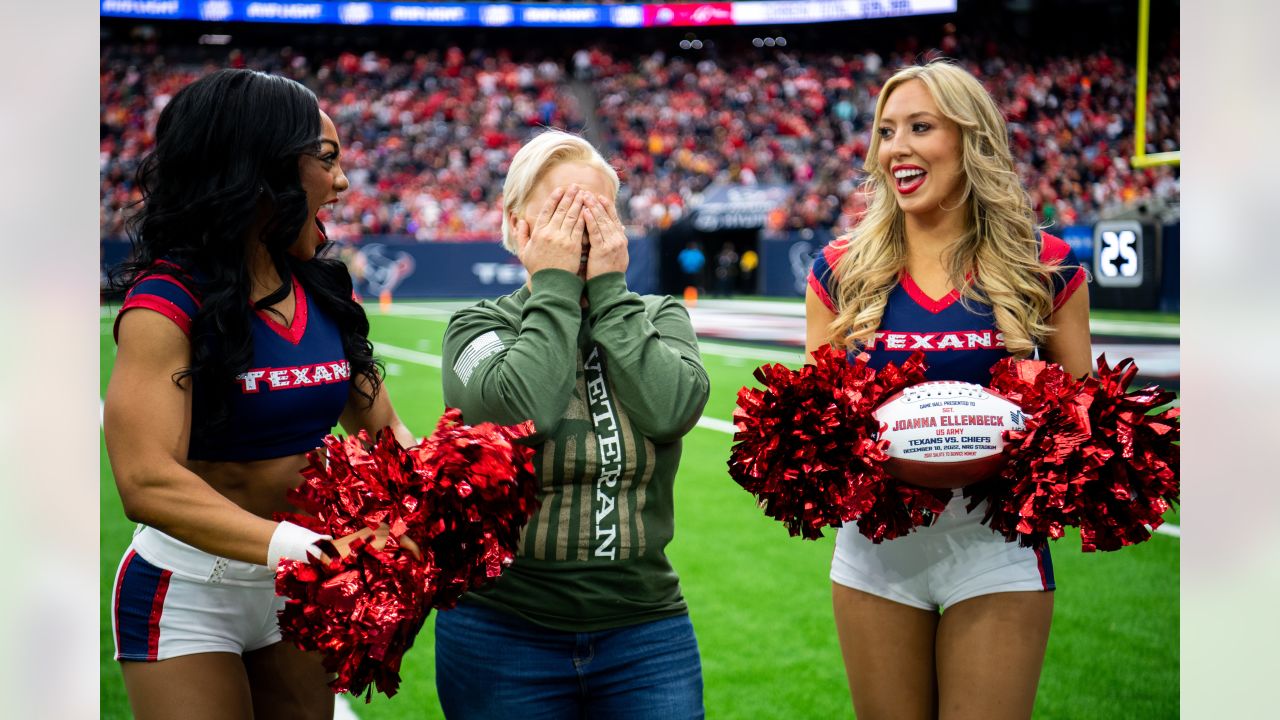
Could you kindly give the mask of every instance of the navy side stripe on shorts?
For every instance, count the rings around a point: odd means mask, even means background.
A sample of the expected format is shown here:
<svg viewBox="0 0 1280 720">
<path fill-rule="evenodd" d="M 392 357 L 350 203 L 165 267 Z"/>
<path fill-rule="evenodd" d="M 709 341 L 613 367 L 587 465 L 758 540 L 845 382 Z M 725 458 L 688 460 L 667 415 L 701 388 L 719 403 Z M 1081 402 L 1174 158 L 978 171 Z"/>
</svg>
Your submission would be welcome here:
<svg viewBox="0 0 1280 720">
<path fill-rule="evenodd" d="M 1034 548 L 1043 584 L 1044 590 L 1052 590 L 1056 589 L 1050 550 L 1047 543 L 1043 543 Z"/>
<path fill-rule="evenodd" d="M 162 569 L 152 565 L 134 551 L 130 551 L 124 562 L 116 592 L 115 603 L 118 659 L 137 660 L 156 660 L 158 655 L 160 618 L 172 571 Z"/>
</svg>

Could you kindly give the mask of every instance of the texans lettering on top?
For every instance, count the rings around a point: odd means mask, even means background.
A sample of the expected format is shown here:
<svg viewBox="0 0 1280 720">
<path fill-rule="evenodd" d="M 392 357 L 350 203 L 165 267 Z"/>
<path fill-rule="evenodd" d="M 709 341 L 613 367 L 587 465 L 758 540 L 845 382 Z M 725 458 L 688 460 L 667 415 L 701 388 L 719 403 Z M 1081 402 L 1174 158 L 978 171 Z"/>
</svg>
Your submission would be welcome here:
<svg viewBox="0 0 1280 720">
<path fill-rule="evenodd" d="M 315 449 L 331 428 L 328 418 L 336 417 L 347 404 L 352 374 L 336 323 L 310 301 L 303 286 L 294 279 L 295 310 L 293 319 L 287 327 L 264 311 L 255 311 L 252 324 L 252 356 L 249 369 L 225 385 L 213 387 L 198 381 L 193 384 L 192 430 L 188 453 L 190 459 L 244 461 L 283 456 Z M 121 314 L 133 308 L 146 308 L 164 314 L 198 343 L 205 334 L 193 325 L 201 304 L 193 289 L 190 275 L 170 263 L 160 263 L 177 272 L 146 274 L 133 286 L 122 305 Z M 223 395 L 229 414 L 228 421 L 216 427 L 209 422 L 216 395 Z"/>
<path fill-rule="evenodd" d="M 243 393 L 255 393 L 260 391 L 260 380 L 263 388 L 277 390 L 348 381 L 350 377 L 350 365 L 348 361 L 343 361 L 281 368 L 269 368 L 253 369 L 236 376 L 241 383 Z"/>
<path fill-rule="evenodd" d="M 908 274 L 904 273 L 891 291 L 875 338 L 865 349 L 870 355 L 869 365 L 877 370 L 891 362 L 899 365 L 919 350 L 926 354 L 927 378 L 931 380 L 945 379 L 983 385 L 990 383 L 990 368 L 1008 354 L 1003 334 L 996 324 L 991 306 L 982 302 L 962 298 L 958 289 L 937 300 L 925 294 Z M 1055 308 L 1067 300 L 1084 280 L 1084 272 L 1069 245 L 1056 237 L 1041 232 L 1041 260 L 1050 264 L 1059 264 L 1065 269 L 1051 277 Z M 833 286 L 832 269 L 843 251 L 828 244 L 816 258 L 809 276 L 809 285 L 821 301 L 832 311 L 838 313 L 838 294 Z"/>
</svg>

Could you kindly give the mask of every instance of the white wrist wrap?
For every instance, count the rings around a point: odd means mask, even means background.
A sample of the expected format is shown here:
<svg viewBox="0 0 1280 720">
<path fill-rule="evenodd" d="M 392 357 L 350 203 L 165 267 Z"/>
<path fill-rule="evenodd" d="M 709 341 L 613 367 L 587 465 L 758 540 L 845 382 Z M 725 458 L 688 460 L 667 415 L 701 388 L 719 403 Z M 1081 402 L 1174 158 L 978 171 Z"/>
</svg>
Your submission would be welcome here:
<svg viewBox="0 0 1280 720">
<path fill-rule="evenodd" d="M 270 541 L 268 552 L 269 567 L 276 568 L 281 560 L 286 559 L 306 562 L 309 556 L 319 557 L 321 551 L 314 544 L 322 539 L 332 539 L 331 536 L 319 534 L 301 526 L 287 521 L 278 523 Z"/>
</svg>

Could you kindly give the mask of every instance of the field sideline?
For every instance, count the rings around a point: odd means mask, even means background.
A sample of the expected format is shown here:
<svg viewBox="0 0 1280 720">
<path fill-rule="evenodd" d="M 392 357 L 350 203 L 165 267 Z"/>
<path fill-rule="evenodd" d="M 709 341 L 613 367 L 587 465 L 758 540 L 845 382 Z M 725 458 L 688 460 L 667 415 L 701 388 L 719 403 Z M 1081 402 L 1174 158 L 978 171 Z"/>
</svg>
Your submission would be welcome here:
<svg viewBox="0 0 1280 720">
<path fill-rule="evenodd" d="M 757 365 L 799 355 L 791 349 L 705 342 L 702 356 L 713 385 L 703 422 L 686 437 L 676 496 L 676 536 L 668 551 L 681 578 L 701 647 L 708 718 L 832 718 L 853 716 L 830 611 L 830 538 L 811 543 L 788 537 L 782 525 L 764 517 L 751 498 L 728 478 L 725 465 L 732 439 L 727 430 L 738 388 L 755 383 L 750 373 Z M 1036 718 L 1128 717 L 1171 718 L 1179 713 L 1179 538 L 1162 534 L 1140 546 L 1115 553 L 1081 554 L 1075 533 L 1053 544 L 1057 594 L 1054 624 L 1036 706 Z M 442 410 L 439 368 L 440 343 L 450 309 L 460 303 L 396 303 L 387 314 L 370 304 L 371 336 L 387 370 L 387 386 L 399 414 L 416 434 L 429 434 Z M 102 718 L 130 718 L 118 667 L 111 657 L 110 596 L 114 571 L 133 529 L 122 513 L 104 450 L 101 455 L 100 665 Z M 432 624 L 430 620 L 403 664 L 401 690 L 394 698 L 352 699 L 349 705 L 359 718 L 442 718 L 434 691 Z M 102 313 L 100 390 L 104 393 L 114 356 L 110 312 Z"/>
</svg>

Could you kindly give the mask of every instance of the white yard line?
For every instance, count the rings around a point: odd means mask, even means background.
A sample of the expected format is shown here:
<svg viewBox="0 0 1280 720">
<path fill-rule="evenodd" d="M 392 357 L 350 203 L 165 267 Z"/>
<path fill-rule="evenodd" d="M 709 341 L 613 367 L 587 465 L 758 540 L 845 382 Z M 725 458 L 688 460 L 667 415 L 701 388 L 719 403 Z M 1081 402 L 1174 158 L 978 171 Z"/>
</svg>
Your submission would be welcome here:
<svg viewBox="0 0 1280 720">
<path fill-rule="evenodd" d="M 447 307 L 438 307 L 419 305 L 411 305 L 398 303 L 392 304 L 385 313 L 378 304 L 369 303 L 364 306 L 367 315 L 416 317 L 422 319 L 442 319 L 447 321 L 456 311 Z"/>
<path fill-rule="evenodd" d="M 704 416 L 697 421 L 697 426 L 700 427 L 732 435 L 738 431 L 734 423 Z"/>
<path fill-rule="evenodd" d="M 803 353 L 799 351 L 789 351 L 777 349 L 749 347 L 699 340 L 699 348 L 704 354 L 728 357 L 751 359 L 797 365 L 803 363 Z M 446 319 L 452 316 L 453 311 L 424 306 L 396 304 L 391 306 L 388 312 L 384 313 L 379 309 L 366 307 L 366 312 L 371 315 L 390 315 L 429 320 Z M 390 357 L 395 357 L 394 353 L 401 350 L 392 347 L 390 352 L 383 353 Z M 438 357 L 436 357 L 434 367 L 440 367 Z M 402 352 L 418 352 L 408 350 Z"/>
<path fill-rule="evenodd" d="M 769 361 L 798 366 L 803 363 L 804 355 L 802 351 L 791 351 L 718 343 L 699 339 L 699 348 L 703 354 L 737 358 L 754 359 L 762 361 Z"/>
<path fill-rule="evenodd" d="M 1117 320 L 1090 319 L 1090 327 L 1092 334 L 1161 338 L 1180 338 L 1180 323 L 1163 323 Z"/>
<path fill-rule="evenodd" d="M 438 369 L 442 367 L 442 357 L 435 355 L 390 345 L 374 342 L 375 355 L 381 355 L 386 357 L 433 367 Z"/>
</svg>

